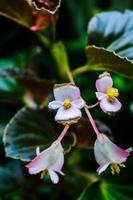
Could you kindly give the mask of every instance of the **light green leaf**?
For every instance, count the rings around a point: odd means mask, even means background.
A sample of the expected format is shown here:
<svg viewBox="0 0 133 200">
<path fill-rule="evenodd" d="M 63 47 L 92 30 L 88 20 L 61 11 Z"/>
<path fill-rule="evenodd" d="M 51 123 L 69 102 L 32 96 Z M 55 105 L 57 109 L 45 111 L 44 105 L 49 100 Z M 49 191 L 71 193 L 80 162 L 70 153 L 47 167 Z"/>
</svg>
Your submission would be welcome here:
<svg viewBox="0 0 133 200">
<path fill-rule="evenodd" d="M 131 200 L 133 196 L 132 187 L 128 186 L 124 186 L 115 184 L 107 183 L 103 181 L 98 181 L 92 184 L 89 184 L 86 189 L 85 189 L 77 200 L 89 200 L 87 199 L 96 200 L 119 200 L 117 199 L 126 200 Z"/>
<path fill-rule="evenodd" d="M 63 77 L 67 74 L 66 73 L 69 69 L 69 65 L 68 61 L 67 54 L 64 44 L 61 42 L 56 43 L 53 47 L 52 51 L 53 57 L 54 57 L 57 64 L 57 66 L 59 69 L 59 73 L 61 77 Z"/>
</svg>

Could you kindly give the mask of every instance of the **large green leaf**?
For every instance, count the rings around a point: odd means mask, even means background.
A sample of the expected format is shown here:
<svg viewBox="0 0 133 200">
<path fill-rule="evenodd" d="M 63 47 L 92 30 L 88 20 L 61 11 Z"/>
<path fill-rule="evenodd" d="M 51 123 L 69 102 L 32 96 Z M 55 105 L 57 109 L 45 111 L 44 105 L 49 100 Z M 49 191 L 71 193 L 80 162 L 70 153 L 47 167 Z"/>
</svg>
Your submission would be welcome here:
<svg viewBox="0 0 133 200">
<path fill-rule="evenodd" d="M 132 187 L 130 186 L 124 186 L 115 184 L 111 184 L 103 181 L 98 181 L 98 182 L 91 184 L 89 184 L 85 190 L 83 192 L 78 199 L 79 200 L 90 200 L 88 199 L 95 200 L 119 200 L 117 199 L 126 200 L 131 200 L 133 196 Z"/>
<path fill-rule="evenodd" d="M 121 74 L 131 79 L 133 79 L 133 63 L 126 58 L 127 57 L 122 57 L 117 54 L 113 51 L 111 51 L 101 47 L 92 46 L 88 46 L 87 49 L 87 53 L 89 57 L 90 60 L 91 58 L 91 65 L 87 65 L 89 71 L 89 69 L 94 70 L 104 70 L 113 71 Z"/>
<path fill-rule="evenodd" d="M 55 121 L 54 123 L 54 118 L 49 111 L 50 110 L 44 109 L 45 110 L 39 109 L 33 109 L 24 107 L 14 116 L 6 127 L 4 131 L 3 140 L 5 148 L 6 156 L 9 157 L 16 159 L 19 159 L 23 161 L 28 161 L 32 159 L 35 155 L 35 151 L 38 146 L 43 150 L 52 144 L 52 143 L 58 136 L 64 127 L 60 127 L 56 128 L 57 125 Z M 72 136 L 68 134 L 63 141 L 63 145 L 66 149 L 70 148 L 72 143 L 73 143 L 73 138 Z"/>
<path fill-rule="evenodd" d="M 132 52 L 133 46 L 133 20 L 132 22 L 133 15 L 133 11 L 127 10 L 123 13 L 116 11 L 104 12 L 97 15 L 93 17 L 90 21 L 88 25 L 88 45 L 94 45 L 107 48 L 108 50 L 112 50 L 116 52 L 119 56 L 130 58 L 128 59 L 133 60 L 133 50 Z"/>
<path fill-rule="evenodd" d="M 89 64 L 97 64 L 94 66 L 90 68 L 94 70 L 100 69 L 118 72 L 130 78 L 133 78 L 133 68 L 132 64 L 133 58 L 133 20 L 132 22 L 133 15 L 133 11 L 128 10 L 123 13 L 115 11 L 108 12 L 104 12 L 93 17 L 90 21 L 88 25 L 88 45 L 95 45 L 99 47 L 104 47 L 105 49 L 92 46 L 88 46 L 87 50 L 87 54 L 89 58 Z"/>
<path fill-rule="evenodd" d="M 45 110 L 45 111 L 40 109 L 36 110 L 37 109 L 22 108 L 11 120 L 5 129 L 4 133 L 4 137 L 3 139 L 5 147 L 6 156 L 13 157 L 11 158 L 19 159 L 24 161 L 28 161 L 35 156 L 35 151 L 37 146 L 40 146 L 42 150 L 43 149 L 47 147 L 53 142 L 56 137 L 56 133 L 54 130 L 52 122 L 50 122 L 50 119 L 49 112 Z"/>
</svg>

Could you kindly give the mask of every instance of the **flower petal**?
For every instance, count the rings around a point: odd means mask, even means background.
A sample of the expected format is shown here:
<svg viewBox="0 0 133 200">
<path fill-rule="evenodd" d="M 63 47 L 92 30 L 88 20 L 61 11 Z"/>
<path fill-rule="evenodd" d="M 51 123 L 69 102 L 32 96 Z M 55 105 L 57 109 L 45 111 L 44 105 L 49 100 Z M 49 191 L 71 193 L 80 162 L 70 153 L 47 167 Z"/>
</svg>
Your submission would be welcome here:
<svg viewBox="0 0 133 200">
<path fill-rule="evenodd" d="M 111 77 L 109 76 L 104 76 L 96 80 L 96 88 L 98 92 L 100 92 L 105 93 L 107 89 L 107 88 L 111 88 L 113 85 L 113 81 Z"/>
<path fill-rule="evenodd" d="M 59 181 L 59 177 L 57 173 L 50 169 L 48 169 L 48 172 L 50 176 L 51 180 L 54 184 L 57 184 Z"/>
<path fill-rule="evenodd" d="M 94 150 L 96 161 L 97 161 L 99 165 L 103 165 L 109 163 L 118 163 L 125 162 L 127 158 L 130 154 L 124 150 L 113 143 L 106 135 L 102 134 L 98 135 L 98 136 L 94 146 Z"/>
<path fill-rule="evenodd" d="M 40 155 L 40 147 L 37 147 L 36 150 L 36 154 L 37 156 Z"/>
<path fill-rule="evenodd" d="M 107 96 L 105 93 L 100 92 L 96 92 L 96 96 L 98 100 L 101 100 Z"/>
<path fill-rule="evenodd" d="M 106 99 L 108 98 L 105 98 L 101 100 L 99 106 L 100 104 L 100 106 L 103 111 L 103 112 L 107 113 L 111 113 L 118 112 L 121 108 L 122 104 L 121 106 L 120 100 L 119 102 L 116 98 L 114 102 L 110 102 Z"/>
<path fill-rule="evenodd" d="M 74 106 L 73 106 L 68 109 L 62 108 L 64 107 L 59 108 L 59 110 L 58 110 L 56 115 L 55 118 L 56 121 L 66 121 L 78 118 L 81 118 L 81 111 L 77 108 Z"/>
<path fill-rule="evenodd" d="M 49 168 L 54 170 L 57 171 L 61 169 L 63 165 L 64 161 L 64 157 L 62 145 L 61 144 L 55 145 L 52 144 L 50 147 L 43 151 L 37 156 L 28 164 L 27 163 L 26 167 L 29 168 L 29 173 L 32 174 L 36 174 L 44 170 Z"/>
<path fill-rule="evenodd" d="M 99 166 L 99 168 L 97 170 L 98 175 L 99 175 L 104 171 L 106 170 L 110 163 L 106 163 L 104 164 Z"/>
<path fill-rule="evenodd" d="M 62 101 L 62 102 L 67 99 L 71 101 L 75 100 L 80 98 L 80 91 L 78 87 L 68 84 L 65 85 L 60 87 L 56 87 L 54 90 L 54 96 L 57 101 Z"/>
<path fill-rule="evenodd" d="M 61 107 L 62 103 L 61 101 L 55 101 L 57 100 L 50 102 L 48 105 L 49 109 L 59 109 L 57 108 Z"/>
<path fill-rule="evenodd" d="M 81 98 L 74 100 L 73 103 L 76 108 L 80 109 L 84 107 L 85 103 L 83 99 Z"/>
</svg>

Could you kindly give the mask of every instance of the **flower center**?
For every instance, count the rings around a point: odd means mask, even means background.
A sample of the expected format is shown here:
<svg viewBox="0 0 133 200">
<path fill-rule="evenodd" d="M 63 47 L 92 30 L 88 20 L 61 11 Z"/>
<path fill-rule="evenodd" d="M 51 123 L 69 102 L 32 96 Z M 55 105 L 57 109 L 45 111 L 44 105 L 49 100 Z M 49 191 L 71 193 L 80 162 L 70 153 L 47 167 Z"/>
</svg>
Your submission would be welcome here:
<svg viewBox="0 0 133 200">
<path fill-rule="evenodd" d="M 46 170 L 44 170 L 41 172 L 41 176 L 40 179 L 43 179 L 46 174 Z"/>
<path fill-rule="evenodd" d="M 111 172 L 113 176 L 116 172 L 118 175 L 120 171 L 120 167 L 124 167 L 123 168 L 126 166 L 122 163 L 118 164 L 117 163 L 113 163 L 111 166 Z"/>
<path fill-rule="evenodd" d="M 72 107 L 72 102 L 70 100 L 65 100 L 63 103 L 63 107 L 66 109 L 70 109 L 68 108 Z"/>
<path fill-rule="evenodd" d="M 119 95 L 118 89 L 114 88 L 108 88 L 106 92 L 108 100 L 111 102 L 114 102 L 115 101 L 115 97 L 118 97 Z"/>
</svg>

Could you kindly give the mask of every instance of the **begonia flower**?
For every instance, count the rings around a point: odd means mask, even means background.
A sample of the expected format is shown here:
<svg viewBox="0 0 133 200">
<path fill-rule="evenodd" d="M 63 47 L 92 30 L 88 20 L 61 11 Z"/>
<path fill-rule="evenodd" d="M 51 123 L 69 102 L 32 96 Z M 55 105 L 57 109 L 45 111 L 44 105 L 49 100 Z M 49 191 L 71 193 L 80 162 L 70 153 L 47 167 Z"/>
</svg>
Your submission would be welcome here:
<svg viewBox="0 0 133 200">
<path fill-rule="evenodd" d="M 94 152 L 95 158 L 98 164 L 99 164 L 99 168 L 97 170 L 98 174 L 100 174 L 107 169 L 108 166 L 111 165 L 111 171 L 113 175 L 120 172 L 120 167 L 124 167 L 126 166 L 122 163 L 124 162 L 128 159 L 127 158 L 130 154 L 131 149 L 124 150 L 116 145 L 104 134 L 98 134 L 97 138 L 94 145 Z"/>
<path fill-rule="evenodd" d="M 59 178 L 58 173 L 63 175 L 62 171 L 61 170 L 64 163 L 64 157 L 63 148 L 61 144 L 62 143 L 53 143 L 51 146 L 40 153 L 39 148 L 36 149 L 36 152 L 37 156 L 28 164 L 26 166 L 28 169 L 30 174 L 37 174 L 41 172 L 44 173 L 44 171 L 47 171 L 50 177 L 52 182 L 55 184 L 57 184 L 59 182 Z"/>
<path fill-rule="evenodd" d="M 48 107 L 51 109 L 58 109 L 55 118 L 55 120 L 59 122 L 59 123 L 66 124 L 76 123 L 81 117 L 82 114 L 81 113 L 80 109 L 84 107 L 85 103 L 83 99 L 82 99 L 80 95 L 80 91 L 79 88 L 72 84 L 57 84 L 59 85 L 55 85 L 54 92 L 54 94 L 55 100 L 49 103 Z"/>
<path fill-rule="evenodd" d="M 99 104 L 101 108 L 103 111 L 104 112 L 110 114 L 117 112 L 121 109 L 121 105 L 120 101 L 115 97 L 118 97 L 119 95 L 118 89 L 112 87 L 113 85 L 113 81 L 109 73 L 105 72 L 100 75 L 99 74 L 99 78 L 100 79 L 96 80 L 96 88 L 97 90 L 96 95 L 99 101 Z"/>
</svg>

